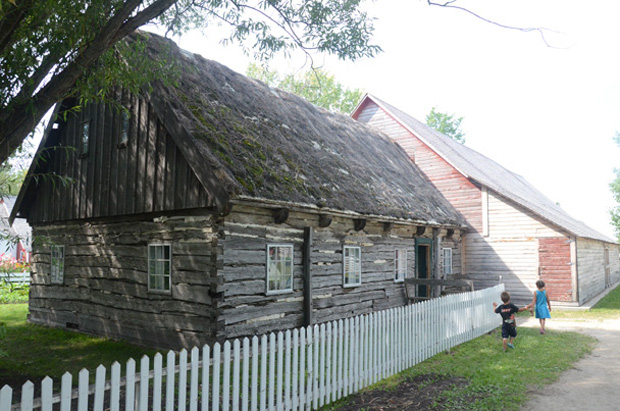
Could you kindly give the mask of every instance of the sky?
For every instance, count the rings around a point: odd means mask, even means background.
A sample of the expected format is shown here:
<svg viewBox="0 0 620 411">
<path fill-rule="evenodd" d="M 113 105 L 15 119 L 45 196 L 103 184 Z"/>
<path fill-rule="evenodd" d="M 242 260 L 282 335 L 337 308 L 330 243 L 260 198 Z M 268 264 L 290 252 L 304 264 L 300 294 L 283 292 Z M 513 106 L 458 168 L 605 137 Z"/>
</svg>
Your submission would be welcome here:
<svg viewBox="0 0 620 411">
<path fill-rule="evenodd" d="M 615 238 L 608 211 L 615 205 L 608 185 L 614 178 L 614 168 L 620 168 L 620 148 L 612 141 L 616 131 L 620 131 L 620 27 L 617 20 L 620 15 L 620 2 L 609 0 L 534 0 L 499 0 L 461 1 L 457 3 L 487 18 L 506 25 L 547 28 L 545 38 L 550 48 L 537 32 L 524 32 L 497 27 L 461 11 L 429 6 L 424 0 L 379 0 L 365 5 L 369 14 L 376 18 L 373 42 L 381 46 L 383 53 L 351 63 L 327 56 L 315 56 L 314 61 L 348 88 L 361 88 L 422 121 L 432 108 L 463 118 L 461 125 L 466 134 L 466 145 L 523 177 L 571 215 L 611 238 Z M 181 47 L 244 73 L 251 60 L 235 45 L 221 46 L 217 35 L 194 33 L 174 39 Z M 287 59 L 275 59 L 269 66 L 282 74 L 308 69 L 305 58 L 300 55 Z"/>
</svg>

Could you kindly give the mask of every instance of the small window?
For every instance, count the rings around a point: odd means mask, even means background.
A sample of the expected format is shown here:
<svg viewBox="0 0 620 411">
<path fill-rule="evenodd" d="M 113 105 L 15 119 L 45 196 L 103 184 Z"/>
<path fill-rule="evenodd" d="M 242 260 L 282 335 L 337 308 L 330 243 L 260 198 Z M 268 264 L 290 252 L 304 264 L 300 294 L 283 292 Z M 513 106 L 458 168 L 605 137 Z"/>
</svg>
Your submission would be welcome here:
<svg viewBox="0 0 620 411">
<path fill-rule="evenodd" d="M 361 248 L 352 246 L 344 246 L 343 251 L 343 287 L 349 287 L 361 285 Z"/>
<path fill-rule="evenodd" d="M 152 244 L 148 246 L 148 287 L 149 291 L 166 292 L 170 293 L 171 287 L 171 282 L 170 278 L 171 272 L 171 246 L 168 244 Z"/>
<path fill-rule="evenodd" d="M 450 248 L 444 248 L 443 251 L 443 268 L 444 274 L 449 275 L 453 273 L 452 260 L 452 249 Z"/>
<path fill-rule="evenodd" d="M 90 126 L 90 121 L 86 121 L 82 123 L 81 144 L 81 150 L 80 154 L 84 156 L 88 154 L 89 148 Z"/>
<path fill-rule="evenodd" d="M 271 294 L 284 293 L 293 291 L 293 245 L 267 245 L 267 269 L 266 293 Z"/>
<path fill-rule="evenodd" d="M 64 282 L 64 246 L 60 245 L 51 245 L 51 272 L 50 270 L 51 277 L 51 282 L 57 284 L 63 284 Z"/>
<path fill-rule="evenodd" d="M 406 250 L 402 249 L 395 249 L 394 268 L 394 280 L 397 282 L 402 282 L 407 276 L 407 254 Z"/>
<path fill-rule="evenodd" d="M 121 131 L 119 141 L 119 146 L 126 147 L 129 139 L 130 117 L 128 109 L 123 108 L 121 112 Z"/>
</svg>

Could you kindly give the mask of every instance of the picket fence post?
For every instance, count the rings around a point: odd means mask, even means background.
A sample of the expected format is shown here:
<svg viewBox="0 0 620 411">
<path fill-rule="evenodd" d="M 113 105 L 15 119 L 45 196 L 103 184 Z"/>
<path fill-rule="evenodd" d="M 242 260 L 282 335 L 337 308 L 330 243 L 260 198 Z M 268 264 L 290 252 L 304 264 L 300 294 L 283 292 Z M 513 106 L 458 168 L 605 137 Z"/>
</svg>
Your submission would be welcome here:
<svg viewBox="0 0 620 411">
<path fill-rule="evenodd" d="M 54 395 L 52 378 L 46 377 L 41 383 L 41 397 L 34 399 L 35 387 L 31 381 L 22 386 L 20 405 L 12 405 L 13 389 L 7 385 L 0 389 L 0 411 L 20 410 L 67 411 L 73 409 L 103 411 L 105 398 L 109 398 L 109 411 L 119 411 L 122 396 L 126 410 L 164 410 L 197 411 L 200 404 L 201 411 L 224 411 L 307 410 L 319 408 L 415 365 L 440 352 L 482 335 L 500 325 L 489 307 L 505 287 L 501 284 L 492 288 L 469 293 L 455 294 L 406 306 L 316 325 L 225 342 L 192 349 L 188 361 L 188 350 L 168 351 L 164 368 L 162 354 L 158 353 L 153 357 L 153 369 L 149 356 L 140 358 L 140 371 L 136 373 L 136 361 L 130 358 L 125 365 L 125 376 L 121 379 L 121 365 L 117 362 L 112 364 L 107 383 L 107 369 L 101 364 L 96 370 L 94 386 L 89 386 L 89 370 L 79 371 L 77 389 L 72 388 L 72 375 L 66 372 L 62 377 L 59 395 Z M 152 387 L 152 400 L 149 404 L 149 391 Z M 162 384 L 165 375 L 165 394 Z"/>
</svg>

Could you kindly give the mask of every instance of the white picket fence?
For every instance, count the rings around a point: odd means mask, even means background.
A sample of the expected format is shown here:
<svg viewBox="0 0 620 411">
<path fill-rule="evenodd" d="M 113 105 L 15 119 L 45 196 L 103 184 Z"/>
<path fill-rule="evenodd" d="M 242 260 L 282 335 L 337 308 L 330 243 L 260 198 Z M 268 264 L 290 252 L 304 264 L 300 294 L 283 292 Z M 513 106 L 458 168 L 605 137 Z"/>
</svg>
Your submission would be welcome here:
<svg viewBox="0 0 620 411">
<path fill-rule="evenodd" d="M 13 284 L 17 284 L 19 285 L 26 284 L 30 284 L 30 272 L 15 272 L 13 273 L 0 273 L 0 283 L 3 281 L 9 282 Z"/>
<path fill-rule="evenodd" d="M 53 379 L 45 377 L 35 398 L 35 385 L 29 381 L 23 385 L 20 404 L 12 405 L 13 389 L 6 384 L 0 391 L 0 411 L 40 409 L 46 411 L 54 409 L 87 411 L 120 410 L 212 411 L 263 410 L 307 410 L 319 408 L 415 365 L 438 353 L 487 333 L 500 325 L 500 318 L 492 311 L 492 302 L 497 301 L 505 286 L 501 284 L 495 287 L 469 293 L 451 295 L 407 306 L 323 324 L 224 343 L 180 352 L 168 351 L 165 367 L 162 354 L 155 354 L 153 361 L 145 355 L 141 360 L 139 373 L 132 358 L 126 363 L 124 375 L 121 379 L 121 366 L 117 361 L 111 366 L 109 378 L 105 366 L 97 367 L 94 385 L 89 385 L 89 372 L 84 369 L 79 373 L 77 387 L 73 389 L 72 374 L 66 373 L 62 376 L 59 393 L 53 393 Z"/>
</svg>

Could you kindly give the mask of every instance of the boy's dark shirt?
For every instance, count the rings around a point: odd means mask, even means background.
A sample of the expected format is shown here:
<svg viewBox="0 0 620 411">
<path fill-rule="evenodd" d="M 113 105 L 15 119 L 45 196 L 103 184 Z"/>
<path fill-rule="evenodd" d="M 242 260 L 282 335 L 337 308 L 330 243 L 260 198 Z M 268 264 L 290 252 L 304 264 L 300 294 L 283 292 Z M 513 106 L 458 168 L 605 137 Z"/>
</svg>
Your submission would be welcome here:
<svg viewBox="0 0 620 411">
<path fill-rule="evenodd" d="M 496 308 L 495 312 L 500 314 L 503 320 L 503 323 L 508 324 L 515 325 L 515 318 L 514 314 L 519 312 L 519 308 L 511 303 L 507 303 L 509 304 L 504 304 L 500 305 Z"/>
</svg>

